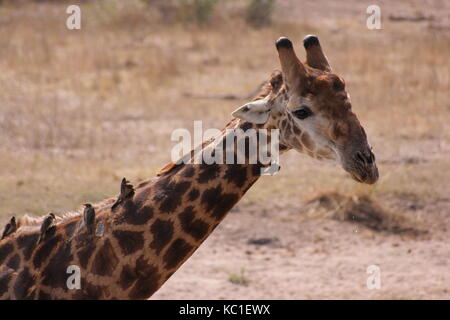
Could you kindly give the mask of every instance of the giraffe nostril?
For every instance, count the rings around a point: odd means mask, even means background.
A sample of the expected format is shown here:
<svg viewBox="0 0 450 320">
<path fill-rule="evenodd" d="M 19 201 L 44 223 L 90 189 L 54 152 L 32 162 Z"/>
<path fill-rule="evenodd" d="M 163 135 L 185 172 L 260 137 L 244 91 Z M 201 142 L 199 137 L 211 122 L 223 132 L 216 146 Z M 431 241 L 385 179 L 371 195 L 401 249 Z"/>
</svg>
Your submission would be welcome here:
<svg viewBox="0 0 450 320">
<path fill-rule="evenodd" d="M 364 157 L 361 152 L 357 151 L 359 152 L 356 152 L 355 156 L 357 161 L 361 162 L 362 163 L 366 163 L 366 159 Z"/>
<path fill-rule="evenodd" d="M 373 153 L 369 150 L 367 153 L 357 152 L 355 154 L 355 160 L 365 165 L 371 165 L 374 163 L 375 157 Z"/>
<path fill-rule="evenodd" d="M 373 164 L 375 161 L 375 156 L 371 150 L 370 149 L 368 155 L 367 159 L 368 159 L 367 163 L 369 164 Z"/>
</svg>

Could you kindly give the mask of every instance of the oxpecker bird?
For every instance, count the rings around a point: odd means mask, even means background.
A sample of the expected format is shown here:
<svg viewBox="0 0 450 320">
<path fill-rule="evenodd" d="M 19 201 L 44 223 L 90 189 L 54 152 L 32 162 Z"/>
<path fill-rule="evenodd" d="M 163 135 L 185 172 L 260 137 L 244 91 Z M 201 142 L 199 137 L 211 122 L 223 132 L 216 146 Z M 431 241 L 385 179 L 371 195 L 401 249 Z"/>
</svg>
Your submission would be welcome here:
<svg viewBox="0 0 450 320">
<path fill-rule="evenodd" d="M 83 217 L 84 219 L 84 223 L 86 227 L 89 234 L 94 234 L 95 228 L 95 210 L 93 206 L 91 204 L 87 203 L 83 205 L 85 206 L 84 211 Z"/>
<path fill-rule="evenodd" d="M 17 229 L 16 221 L 14 216 L 10 219 L 9 223 L 5 226 L 1 239 L 3 239 L 5 238 L 16 231 Z"/>
<path fill-rule="evenodd" d="M 113 211 L 122 203 L 128 199 L 132 198 L 133 197 L 135 192 L 134 189 L 133 185 L 130 184 L 126 179 L 127 178 L 123 178 L 121 184 L 120 190 L 120 194 L 118 198 L 111 208 Z"/>
<path fill-rule="evenodd" d="M 38 240 L 38 244 L 45 240 L 46 236 L 52 232 L 55 228 L 54 223 L 56 218 L 54 214 L 53 213 L 49 213 L 44 219 L 40 229 L 40 235 Z"/>
</svg>

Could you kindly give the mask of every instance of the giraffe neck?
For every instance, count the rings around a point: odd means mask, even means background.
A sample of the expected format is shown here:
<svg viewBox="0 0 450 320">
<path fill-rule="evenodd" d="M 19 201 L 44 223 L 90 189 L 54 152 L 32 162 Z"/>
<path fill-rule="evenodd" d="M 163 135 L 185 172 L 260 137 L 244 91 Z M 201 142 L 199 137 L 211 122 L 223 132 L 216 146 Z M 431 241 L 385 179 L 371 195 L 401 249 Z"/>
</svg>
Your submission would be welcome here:
<svg viewBox="0 0 450 320">
<path fill-rule="evenodd" d="M 200 164 L 191 163 L 174 165 L 166 171 L 151 185 L 138 190 L 135 199 L 135 204 L 143 208 L 152 208 L 152 217 L 145 227 L 145 251 L 144 255 L 158 274 L 157 280 L 148 292 L 141 292 L 137 295 L 131 290 L 129 298 L 147 298 L 157 290 L 194 252 L 213 231 L 231 209 L 243 196 L 250 187 L 257 181 L 260 176 L 262 166 L 258 163 L 230 164 L 215 163 L 211 164 L 202 163 Z M 225 134 L 203 145 L 203 152 L 223 141 Z M 227 127 L 242 127 L 246 129 L 250 128 L 250 124 L 236 121 Z M 136 288 L 144 288 L 149 282 L 138 280 Z M 123 216 L 132 215 L 135 208 L 130 208 L 130 213 L 123 212 Z"/>
<path fill-rule="evenodd" d="M 0 298 L 35 299 L 147 299 L 189 258 L 260 176 L 262 164 L 251 164 L 247 163 L 241 164 L 187 164 L 173 165 L 158 177 L 137 186 L 135 195 L 112 213 L 111 208 L 114 199 L 109 199 L 95 205 L 97 228 L 103 230 L 100 235 L 91 236 L 82 227 L 80 215 L 58 223 L 55 234 L 51 238 L 40 244 L 36 244 L 39 234 L 39 228 L 19 231 L 0 243 Z M 68 266 L 76 266 L 80 269 L 81 288 L 67 288 Z M 227 128 L 239 127 L 246 130 L 254 126 L 234 119 Z M 203 150 L 222 140 L 223 136 L 203 144 Z"/>
</svg>

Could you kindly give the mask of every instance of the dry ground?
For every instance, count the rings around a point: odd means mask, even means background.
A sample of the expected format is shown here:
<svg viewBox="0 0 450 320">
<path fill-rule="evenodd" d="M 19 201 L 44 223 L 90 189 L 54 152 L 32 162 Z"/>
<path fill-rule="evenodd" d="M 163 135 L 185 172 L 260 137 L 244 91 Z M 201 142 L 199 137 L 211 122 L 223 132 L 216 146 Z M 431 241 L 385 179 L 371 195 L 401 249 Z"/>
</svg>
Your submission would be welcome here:
<svg viewBox="0 0 450 320">
<path fill-rule="evenodd" d="M 229 119 L 230 112 L 246 101 L 189 98 L 186 94 L 245 94 L 251 91 L 279 65 L 273 42 L 283 34 L 297 42 L 297 52 L 304 57 L 299 41 L 307 34 L 318 34 L 335 71 L 346 79 L 354 108 L 367 131 L 377 157 L 382 179 L 374 186 L 363 186 L 351 181 L 341 169 L 314 161 L 292 151 L 282 158 L 282 171 L 274 177 L 263 177 L 192 257 L 153 298 L 162 299 L 220 299 L 301 299 L 322 298 L 365 299 L 446 299 L 450 298 L 450 110 L 450 60 L 449 1 L 278 1 L 273 27 L 252 29 L 242 19 L 242 2 L 220 3 L 208 26 L 199 26 L 166 20 L 156 8 L 144 7 L 140 1 L 110 1 L 84 2 L 82 6 L 82 31 L 70 31 L 65 28 L 65 4 L 52 2 L 32 3 L 28 1 L 8 2 L 0 7 L 0 217 L 30 213 L 40 215 L 52 210 L 62 212 L 78 208 L 82 202 L 99 200 L 117 193 L 119 180 L 123 175 L 134 182 L 150 177 L 170 159 L 171 131 L 181 127 L 192 129 L 194 120 L 203 120 L 204 127 L 221 128 Z M 382 30 L 367 30 L 365 21 L 367 5 L 378 3 L 382 10 Z M 373 264 L 381 267 L 382 285 L 380 290 L 366 289 L 367 267 Z M 393 22 L 388 19 L 389 14 L 419 14 L 434 15 L 432 22 Z"/>
</svg>

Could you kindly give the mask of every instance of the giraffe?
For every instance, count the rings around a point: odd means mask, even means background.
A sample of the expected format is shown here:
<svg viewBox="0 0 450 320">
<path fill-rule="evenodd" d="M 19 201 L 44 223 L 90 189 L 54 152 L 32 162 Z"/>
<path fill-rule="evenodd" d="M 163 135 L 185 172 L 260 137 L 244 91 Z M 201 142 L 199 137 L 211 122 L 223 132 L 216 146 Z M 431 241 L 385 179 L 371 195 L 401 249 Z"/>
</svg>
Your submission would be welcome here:
<svg viewBox="0 0 450 320">
<path fill-rule="evenodd" d="M 0 241 L 0 299 L 147 299 L 162 286 L 205 240 L 252 185 L 258 180 L 267 164 L 260 162 L 250 163 L 248 151 L 252 142 L 248 141 L 244 164 L 170 162 L 154 178 L 141 182 L 130 197 L 124 199 L 113 211 L 111 207 L 118 198 L 110 198 L 94 204 L 96 229 L 93 233 L 82 227 L 82 212 L 68 214 L 55 220 L 56 230 L 41 243 L 37 243 L 41 220 L 21 219 L 17 224 L 17 230 Z M 351 108 L 350 98 L 345 89 L 345 81 L 339 76 L 334 74 L 316 36 L 306 36 L 303 41 L 307 59 L 303 64 L 297 57 L 291 41 L 283 36 L 275 42 L 282 71 L 275 71 L 259 95 L 233 112 L 233 118 L 218 135 L 202 143 L 197 149 L 210 152 L 225 142 L 229 132 L 225 129 L 241 129 L 244 133 L 251 129 L 278 129 L 280 154 L 293 149 L 319 160 L 336 162 L 358 182 L 372 184 L 378 180 L 378 171 L 374 156 L 363 128 Z M 80 286 L 69 289 L 67 269 L 71 265 L 79 269 Z M 266 131 L 268 144 L 272 131 Z M 234 149 L 233 158 L 237 157 L 238 150 Z M 191 160 L 196 156 L 193 151 L 189 156 Z"/>
</svg>

